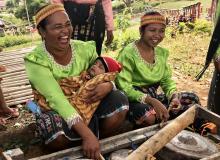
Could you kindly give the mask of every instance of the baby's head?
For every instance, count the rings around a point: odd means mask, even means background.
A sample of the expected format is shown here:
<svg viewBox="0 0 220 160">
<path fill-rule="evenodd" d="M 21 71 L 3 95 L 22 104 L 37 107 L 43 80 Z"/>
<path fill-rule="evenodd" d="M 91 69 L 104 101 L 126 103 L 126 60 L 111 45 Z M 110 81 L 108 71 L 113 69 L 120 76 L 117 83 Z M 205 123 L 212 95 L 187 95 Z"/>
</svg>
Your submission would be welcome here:
<svg viewBox="0 0 220 160">
<path fill-rule="evenodd" d="M 93 77 L 100 74 L 107 72 L 120 72 L 122 68 L 120 63 L 115 60 L 114 59 L 110 57 L 106 57 L 102 56 L 103 57 L 98 57 L 94 63 L 89 69 L 88 71 L 91 76 Z"/>
</svg>

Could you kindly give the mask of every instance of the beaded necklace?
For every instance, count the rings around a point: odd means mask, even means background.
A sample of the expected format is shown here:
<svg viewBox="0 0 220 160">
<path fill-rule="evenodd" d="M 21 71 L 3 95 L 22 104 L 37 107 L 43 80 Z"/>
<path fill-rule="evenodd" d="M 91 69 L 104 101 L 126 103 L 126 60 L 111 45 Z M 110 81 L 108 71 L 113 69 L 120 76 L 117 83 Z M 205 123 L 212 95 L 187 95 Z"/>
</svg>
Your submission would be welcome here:
<svg viewBox="0 0 220 160">
<path fill-rule="evenodd" d="M 49 59 L 52 63 L 53 65 L 60 69 L 65 70 L 70 70 L 70 69 L 75 58 L 74 59 L 74 54 L 72 54 L 71 58 L 69 63 L 66 65 L 62 65 L 56 62 L 53 56 L 48 52 L 46 48 L 45 43 L 43 43 L 43 46 L 44 50 L 46 53 Z M 72 53 L 73 53 L 74 49 L 72 45 L 71 48 Z"/>
</svg>

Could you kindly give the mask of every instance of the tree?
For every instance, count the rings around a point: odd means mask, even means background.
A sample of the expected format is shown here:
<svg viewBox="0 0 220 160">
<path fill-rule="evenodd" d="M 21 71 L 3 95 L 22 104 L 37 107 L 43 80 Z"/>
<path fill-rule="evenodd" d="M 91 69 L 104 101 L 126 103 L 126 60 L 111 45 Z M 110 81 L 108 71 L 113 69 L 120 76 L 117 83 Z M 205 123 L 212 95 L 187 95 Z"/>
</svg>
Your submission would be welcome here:
<svg viewBox="0 0 220 160">
<path fill-rule="evenodd" d="M 27 7 L 29 14 L 31 20 L 33 20 L 33 17 L 39 8 L 40 8 L 44 5 L 46 4 L 45 0 L 28 0 L 27 2 L 26 0 L 27 6 Z M 25 7 L 26 6 L 22 5 L 18 7 L 15 12 L 15 16 L 18 18 L 25 19 L 27 20 L 27 16 L 26 14 Z"/>
</svg>

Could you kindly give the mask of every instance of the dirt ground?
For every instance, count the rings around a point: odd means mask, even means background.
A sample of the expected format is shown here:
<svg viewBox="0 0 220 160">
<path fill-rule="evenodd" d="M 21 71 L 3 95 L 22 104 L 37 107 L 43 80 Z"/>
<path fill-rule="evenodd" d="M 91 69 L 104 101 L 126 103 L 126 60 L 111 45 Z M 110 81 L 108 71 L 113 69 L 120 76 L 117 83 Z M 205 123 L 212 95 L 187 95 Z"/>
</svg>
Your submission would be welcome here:
<svg viewBox="0 0 220 160">
<path fill-rule="evenodd" d="M 201 103 L 202 106 L 206 107 L 207 105 L 208 94 L 211 81 L 211 77 L 209 78 L 204 79 L 197 81 L 195 80 L 191 77 L 182 75 L 182 74 L 177 71 L 174 71 L 173 73 L 173 77 L 177 84 L 177 87 L 179 91 L 191 91 L 195 93 L 199 96 Z"/>
</svg>

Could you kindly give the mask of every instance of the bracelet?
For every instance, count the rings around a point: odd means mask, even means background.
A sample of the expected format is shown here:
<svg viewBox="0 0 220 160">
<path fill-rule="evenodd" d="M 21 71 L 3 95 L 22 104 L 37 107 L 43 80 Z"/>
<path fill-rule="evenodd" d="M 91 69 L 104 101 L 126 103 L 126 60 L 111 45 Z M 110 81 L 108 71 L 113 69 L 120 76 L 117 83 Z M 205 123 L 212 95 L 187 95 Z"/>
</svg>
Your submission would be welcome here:
<svg viewBox="0 0 220 160">
<path fill-rule="evenodd" d="M 146 98 L 151 96 L 147 94 L 144 94 L 140 99 L 139 101 L 141 102 L 139 103 L 146 104 Z"/>
<path fill-rule="evenodd" d="M 112 90 L 114 91 L 118 89 L 117 88 L 114 82 L 115 81 L 109 81 L 111 82 L 113 86 Z"/>
</svg>

